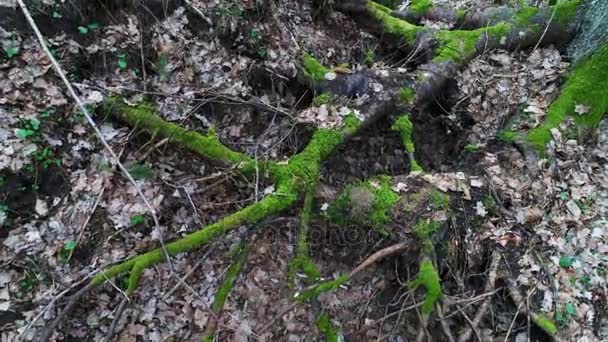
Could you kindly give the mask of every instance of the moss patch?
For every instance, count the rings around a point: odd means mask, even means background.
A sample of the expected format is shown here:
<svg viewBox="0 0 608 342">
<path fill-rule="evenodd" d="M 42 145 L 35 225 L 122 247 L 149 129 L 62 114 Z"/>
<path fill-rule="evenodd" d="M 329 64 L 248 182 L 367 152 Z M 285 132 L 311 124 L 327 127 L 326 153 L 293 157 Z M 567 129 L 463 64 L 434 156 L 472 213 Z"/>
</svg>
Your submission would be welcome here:
<svg viewBox="0 0 608 342">
<path fill-rule="evenodd" d="M 403 102 L 407 104 L 412 104 L 414 101 L 416 96 L 415 91 L 411 88 L 407 87 L 404 87 L 400 88 L 398 93 L 399 99 Z"/>
<path fill-rule="evenodd" d="M 415 147 L 412 136 L 414 127 L 412 122 L 409 118 L 408 114 L 398 117 L 391 128 L 393 130 L 399 132 L 406 152 L 407 152 L 410 157 L 410 172 L 424 172 L 423 168 L 420 166 L 413 156 L 415 151 Z"/>
<path fill-rule="evenodd" d="M 166 121 L 160 117 L 156 109 L 151 105 L 144 103 L 134 106 L 129 106 L 125 102 L 118 98 L 109 98 L 103 105 L 104 110 L 112 113 L 121 120 L 132 126 L 145 131 L 153 136 L 162 136 L 180 144 L 198 154 L 212 160 L 227 162 L 234 166 L 239 165 L 243 168 L 254 170 L 254 162 L 249 156 L 232 150 L 221 143 L 212 129 L 205 135 L 195 132 L 187 130 L 176 124 Z"/>
<path fill-rule="evenodd" d="M 440 278 L 431 260 L 426 259 L 421 262 L 419 272 L 416 278 L 410 282 L 409 287 L 415 289 L 421 286 L 425 288 L 426 292 L 421 308 L 421 312 L 426 315 L 428 315 L 433 312 L 436 303 L 441 298 L 442 292 Z"/>
<path fill-rule="evenodd" d="M 413 0 L 410 5 L 410 9 L 415 13 L 421 15 L 423 15 L 429 11 L 433 6 L 433 4 L 431 0 Z"/>
<path fill-rule="evenodd" d="M 513 20 L 513 21 L 517 26 L 524 27 L 528 25 L 533 17 L 538 14 L 539 10 L 537 7 L 527 6 L 525 6 L 520 9 L 517 12 Z"/>
<path fill-rule="evenodd" d="M 317 107 L 322 106 L 320 105 L 328 104 L 332 101 L 333 97 L 333 95 L 329 92 L 325 92 L 321 94 L 314 97 L 312 101 L 313 105 Z"/>
<path fill-rule="evenodd" d="M 601 47 L 589 58 L 579 63 L 568 77 L 557 99 L 552 103 L 542 124 L 528 132 L 526 140 L 539 151 L 544 151 L 544 147 L 552 139 L 550 129 L 559 127 L 567 116 L 573 116 L 578 127 L 583 130 L 596 128 L 604 115 L 608 110 L 608 97 L 605 93 L 608 88 L 608 44 Z M 578 104 L 589 107 L 588 113 L 580 115 L 575 113 L 575 108 Z"/>
<path fill-rule="evenodd" d="M 390 222 L 390 213 L 392 209 L 398 202 L 400 197 L 391 187 L 391 178 L 387 176 L 379 176 L 372 179 L 348 186 L 328 208 L 327 215 L 337 224 L 346 226 L 351 224 L 364 225 L 371 227 L 382 232 L 385 225 Z"/>
<path fill-rule="evenodd" d="M 324 80 L 326 74 L 330 71 L 325 67 L 316 59 L 312 55 L 308 54 L 304 54 L 302 58 L 302 64 L 304 71 L 305 77 L 310 80 L 314 82 L 319 82 Z"/>
<path fill-rule="evenodd" d="M 577 12 L 578 6 L 581 2 L 581 0 L 568 0 L 570 1 L 563 2 L 556 5 L 555 10 L 554 20 L 558 23 L 563 24 L 569 24 L 573 22 Z"/>
<path fill-rule="evenodd" d="M 335 325 L 331 321 L 327 313 L 323 313 L 318 316 L 316 321 L 316 325 L 318 329 L 325 337 L 327 342 L 339 342 L 339 331 Z"/>
<path fill-rule="evenodd" d="M 313 197 L 312 192 L 308 192 L 305 197 L 304 204 L 301 216 L 301 226 L 298 235 L 298 241 L 295 256 L 290 262 L 288 266 L 288 277 L 289 285 L 293 286 L 294 284 L 296 273 L 300 271 L 304 272 L 308 277 L 307 281 L 311 282 L 316 281 L 320 274 L 316 266 L 310 258 L 309 255 L 309 246 L 308 242 L 309 228 L 311 218 L 312 204 Z"/>
<path fill-rule="evenodd" d="M 391 9 L 372 1 L 367 1 L 368 9 L 369 13 L 381 23 L 388 33 L 390 33 L 400 37 L 406 44 L 412 45 L 415 43 L 417 34 L 423 30 L 423 28 L 409 23 L 403 20 L 396 18 L 391 15 Z"/>
<path fill-rule="evenodd" d="M 543 330 L 551 335 L 555 335 L 557 332 L 557 327 L 553 321 L 550 318 L 543 314 L 536 314 L 538 315 L 534 315 L 532 319 L 537 326 Z"/>
<path fill-rule="evenodd" d="M 487 35 L 487 39 L 492 39 L 499 40 L 508 34 L 510 29 L 510 25 L 505 23 L 501 23 L 489 27 L 472 30 L 454 30 L 450 31 L 442 30 L 438 32 L 436 36 L 439 43 L 434 61 L 437 62 L 443 62 L 452 61 L 459 65 L 463 64 L 470 59 L 475 56 L 478 42 Z"/>
</svg>

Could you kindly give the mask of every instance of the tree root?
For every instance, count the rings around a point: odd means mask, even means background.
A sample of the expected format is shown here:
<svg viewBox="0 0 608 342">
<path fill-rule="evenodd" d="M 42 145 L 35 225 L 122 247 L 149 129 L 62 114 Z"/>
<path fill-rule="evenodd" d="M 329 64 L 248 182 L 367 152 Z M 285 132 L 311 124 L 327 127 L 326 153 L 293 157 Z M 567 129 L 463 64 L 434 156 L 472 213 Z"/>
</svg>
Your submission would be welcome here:
<svg viewBox="0 0 608 342">
<path fill-rule="evenodd" d="M 573 22 L 579 0 L 572 0 L 554 7 L 559 15 L 557 19 L 553 19 L 553 9 L 547 9 L 533 13 L 528 10 L 520 15 L 513 17 L 501 16 L 489 26 L 485 23 L 475 30 L 437 30 L 415 25 L 394 16 L 391 9 L 371 1 L 346 2 L 336 7 L 344 11 L 379 35 L 387 33 L 393 40 L 401 43 L 406 49 L 427 51 L 427 63 L 419 67 L 415 92 L 418 99 L 430 98 L 443 88 L 447 81 L 455 77 L 457 70 L 474 57 L 488 50 L 500 48 L 512 50 L 534 46 L 542 39 L 542 45 L 567 42 L 573 33 Z M 546 27 L 546 33 L 542 30 Z"/>
<path fill-rule="evenodd" d="M 319 278 L 320 274 L 316 266 L 309 256 L 308 244 L 312 206 L 313 196 L 312 192 L 308 192 L 305 196 L 303 209 L 301 215 L 301 222 L 300 229 L 298 233 L 296 250 L 294 258 L 290 262 L 288 268 L 288 281 L 290 286 L 294 286 L 296 274 L 300 271 L 304 272 L 308 277 L 307 281 L 312 282 L 316 281 Z"/>
<path fill-rule="evenodd" d="M 214 338 L 217 329 L 218 321 L 223 310 L 226 300 L 241 272 L 246 261 L 249 251 L 249 246 L 244 243 L 240 243 L 236 248 L 234 255 L 234 261 L 228 269 L 216 292 L 213 304 L 212 303 L 211 310 L 212 316 L 201 339 L 202 342 L 212 342 Z"/>
</svg>

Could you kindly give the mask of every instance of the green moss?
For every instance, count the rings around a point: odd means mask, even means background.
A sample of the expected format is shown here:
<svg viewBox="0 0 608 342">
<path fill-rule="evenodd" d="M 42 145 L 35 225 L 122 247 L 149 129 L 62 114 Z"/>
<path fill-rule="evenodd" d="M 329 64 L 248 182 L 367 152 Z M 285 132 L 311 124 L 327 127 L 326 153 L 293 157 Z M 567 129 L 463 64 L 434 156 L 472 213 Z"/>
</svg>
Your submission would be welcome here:
<svg viewBox="0 0 608 342">
<path fill-rule="evenodd" d="M 467 10 L 461 9 L 457 9 L 457 19 L 458 21 L 462 21 L 465 17 L 467 13 Z"/>
<path fill-rule="evenodd" d="M 105 110 L 112 113 L 121 120 L 132 126 L 145 131 L 154 136 L 162 136 L 180 144 L 194 152 L 212 160 L 227 162 L 234 166 L 239 165 L 242 167 L 253 166 L 254 162 L 250 157 L 241 153 L 233 151 L 221 143 L 213 130 L 209 131 L 208 135 L 203 135 L 199 133 L 187 130 L 173 123 L 168 122 L 162 119 L 155 108 L 149 104 L 143 103 L 136 106 L 130 106 L 120 99 L 116 98 L 109 98 L 103 105 Z"/>
<path fill-rule="evenodd" d="M 365 58 L 364 62 L 366 65 L 371 67 L 375 61 L 376 59 L 375 49 L 367 48 L 365 54 Z"/>
<path fill-rule="evenodd" d="M 554 20 L 556 22 L 564 25 L 573 23 L 575 19 L 578 6 L 581 2 L 581 0 L 571 0 L 563 2 L 556 5 L 555 9 Z"/>
<path fill-rule="evenodd" d="M 557 99 L 552 103 L 542 124 L 528 132 L 526 140 L 539 151 L 544 151 L 544 147 L 552 138 L 550 130 L 559 126 L 567 116 L 574 116 L 577 127 L 583 130 L 596 128 L 604 115 L 608 110 L 608 98 L 605 94 L 605 89 L 608 89 L 608 45 L 603 45 L 591 57 L 579 63 L 568 77 Z M 590 107 L 588 113 L 581 115 L 575 113 L 575 105 L 582 105 Z"/>
<path fill-rule="evenodd" d="M 325 338 L 327 342 L 336 342 L 340 341 L 339 336 L 339 331 L 331 321 L 327 313 L 323 313 L 318 316 L 316 321 L 316 325 L 319 331 L 324 334 Z"/>
<path fill-rule="evenodd" d="M 222 219 L 195 232 L 189 234 L 180 239 L 166 244 L 166 249 L 169 255 L 172 256 L 183 253 L 202 246 L 214 238 L 224 235 L 227 232 L 244 224 L 248 224 L 255 223 L 268 216 L 279 213 L 281 211 L 292 206 L 297 201 L 297 192 L 292 183 L 284 185 L 280 185 L 275 193 L 266 197 L 260 201 Z M 95 285 L 100 284 L 120 274 L 137 269 L 144 269 L 160 262 L 165 261 L 165 255 L 161 247 L 139 255 L 125 261 L 97 274 L 92 280 Z M 129 288 L 135 285 L 130 284 Z"/>
<path fill-rule="evenodd" d="M 317 107 L 322 106 L 320 105 L 328 104 L 332 101 L 333 97 L 333 95 L 329 92 L 325 92 L 321 94 L 314 97 L 312 101 L 313 105 Z"/>
<path fill-rule="evenodd" d="M 349 136 L 352 135 L 357 132 L 362 123 L 353 113 L 349 114 L 343 118 L 343 126 L 342 131 L 345 135 Z"/>
<path fill-rule="evenodd" d="M 450 31 L 442 30 L 437 32 L 436 36 L 439 43 L 434 60 L 436 62 L 443 62 L 452 61 L 459 65 L 463 64 L 470 59 L 475 56 L 477 48 L 477 44 L 486 33 L 488 38 L 499 40 L 508 34 L 511 26 L 505 23 L 501 23 L 489 27 L 472 30 L 454 30 Z"/>
<path fill-rule="evenodd" d="M 427 254 L 431 254 L 434 250 L 433 243 L 431 239 L 432 234 L 440 227 L 440 223 L 429 219 L 420 219 L 413 228 L 413 232 L 416 237 L 422 242 L 423 249 Z"/>
<path fill-rule="evenodd" d="M 314 82 L 319 82 L 324 80 L 326 74 L 330 71 L 325 67 L 310 54 L 304 54 L 302 60 L 302 64 L 304 71 L 305 77 L 310 80 Z"/>
<path fill-rule="evenodd" d="M 400 87 L 398 95 L 400 100 L 403 102 L 407 104 L 411 104 L 414 102 L 416 94 L 414 90 L 412 88 L 406 87 Z"/>
<path fill-rule="evenodd" d="M 387 32 L 398 36 L 403 39 L 406 44 L 412 45 L 415 43 L 417 34 L 423 30 L 423 28 L 409 23 L 403 20 L 396 18 L 391 15 L 391 9 L 371 1 L 367 1 L 369 11 L 371 16 L 379 20 Z"/>
<path fill-rule="evenodd" d="M 538 14 L 539 10 L 537 7 L 528 6 L 524 6 L 518 10 L 513 19 L 513 21 L 517 26 L 521 27 L 525 27 L 529 25 L 531 20 L 534 16 Z"/>
<path fill-rule="evenodd" d="M 398 203 L 400 196 L 392 190 L 391 178 L 387 176 L 378 176 L 369 180 L 348 186 L 336 199 L 329 207 L 327 213 L 329 217 L 333 219 L 334 223 L 345 226 L 350 224 L 365 225 L 380 231 L 386 224 L 390 222 L 390 215 L 391 209 Z"/>
<path fill-rule="evenodd" d="M 320 163 L 329 156 L 332 151 L 344 140 L 344 133 L 331 129 L 317 129 L 308 144 L 303 151 L 291 158 L 286 165 L 277 165 L 271 171 L 275 180 L 278 184 L 287 183 L 291 183 L 300 190 L 305 191 L 312 189 L 318 181 L 320 169 Z"/>
<path fill-rule="evenodd" d="M 321 283 L 302 292 L 301 294 L 297 295 L 296 300 L 301 302 L 305 302 L 313 298 L 315 298 L 319 295 L 333 290 L 344 284 L 350 280 L 350 275 L 342 275 L 334 280 L 328 281 Z"/>
<path fill-rule="evenodd" d="M 519 135 L 519 133 L 514 131 L 508 130 L 502 130 L 498 133 L 498 137 L 503 141 L 507 142 L 511 142 L 516 141 Z"/>
<path fill-rule="evenodd" d="M 557 332 L 557 328 L 555 324 L 550 318 L 543 314 L 536 314 L 538 315 L 534 315 L 532 319 L 535 324 L 540 328 L 551 335 L 555 335 Z"/>
<path fill-rule="evenodd" d="M 429 11 L 433 6 L 433 4 L 431 0 L 412 0 L 412 1 L 409 7 L 414 13 L 421 15 L 423 15 Z"/>
<path fill-rule="evenodd" d="M 249 250 L 248 246 L 239 243 L 234 252 L 233 262 L 224 275 L 224 277 L 215 295 L 213 305 L 212 303 L 211 309 L 216 316 L 222 311 L 226 300 L 236 281 L 246 261 Z"/>
<path fill-rule="evenodd" d="M 290 262 L 288 266 L 288 277 L 289 285 L 293 287 L 295 278 L 297 272 L 302 271 L 308 276 L 308 282 L 315 281 L 321 275 L 316 266 L 309 257 L 308 238 L 312 207 L 312 201 L 313 199 L 312 192 L 308 192 L 305 197 L 304 204 L 301 216 L 301 226 L 298 235 L 298 241 L 295 256 Z"/>
<path fill-rule="evenodd" d="M 409 285 L 410 289 L 415 289 L 421 286 L 425 288 L 426 292 L 421 308 L 421 312 L 425 315 L 428 315 L 433 312 L 436 303 L 441 298 L 442 292 L 440 278 L 431 260 L 426 259 L 421 262 L 419 272 L 417 276 Z"/>
<path fill-rule="evenodd" d="M 476 52 L 476 45 L 480 38 L 482 33 L 480 30 L 474 30 L 470 31 L 460 30 L 448 31 L 442 30 L 437 33 L 437 37 L 439 44 L 436 54 L 435 60 L 436 62 L 453 61 L 458 64 L 462 64 L 467 60 L 473 57 Z"/>
<path fill-rule="evenodd" d="M 433 189 L 430 194 L 430 198 L 433 205 L 435 209 L 449 209 L 450 205 L 450 196 L 438 190 Z"/>
<path fill-rule="evenodd" d="M 415 147 L 412 136 L 414 127 L 412 122 L 407 114 L 398 117 L 391 128 L 393 130 L 399 132 L 406 152 L 407 152 L 410 158 L 410 172 L 424 172 L 423 168 L 422 168 L 414 158 L 413 155 L 415 151 Z"/>
<path fill-rule="evenodd" d="M 400 133 L 402 140 L 406 152 L 415 152 L 415 147 L 412 139 L 413 129 L 414 127 L 408 115 L 399 116 L 392 126 L 391 129 Z"/>
</svg>

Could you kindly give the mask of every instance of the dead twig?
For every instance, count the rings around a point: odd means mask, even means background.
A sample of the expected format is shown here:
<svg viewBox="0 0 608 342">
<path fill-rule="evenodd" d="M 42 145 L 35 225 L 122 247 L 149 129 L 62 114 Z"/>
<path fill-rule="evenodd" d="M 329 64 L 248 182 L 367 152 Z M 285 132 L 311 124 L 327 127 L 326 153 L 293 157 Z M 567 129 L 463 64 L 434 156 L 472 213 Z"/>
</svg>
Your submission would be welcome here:
<svg viewBox="0 0 608 342">
<path fill-rule="evenodd" d="M 123 313 L 126 308 L 129 301 L 128 297 L 123 297 L 119 306 L 116 312 L 107 334 L 104 340 L 104 342 L 109 342 L 111 341 L 114 334 L 119 321 Z"/>
</svg>

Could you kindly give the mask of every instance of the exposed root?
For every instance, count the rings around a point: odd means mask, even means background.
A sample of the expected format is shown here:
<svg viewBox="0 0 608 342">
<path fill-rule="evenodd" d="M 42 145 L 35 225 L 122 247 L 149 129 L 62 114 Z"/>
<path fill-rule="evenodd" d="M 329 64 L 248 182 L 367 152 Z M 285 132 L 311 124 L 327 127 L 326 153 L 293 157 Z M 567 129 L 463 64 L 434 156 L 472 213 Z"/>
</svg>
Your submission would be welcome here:
<svg viewBox="0 0 608 342">
<path fill-rule="evenodd" d="M 484 318 L 489 307 L 491 297 L 486 297 L 480 307 L 472 322 L 472 326 L 468 328 L 465 332 L 461 334 L 458 340 L 459 342 L 463 342 L 468 341 L 471 337 L 473 331 L 477 329 L 482 319 Z M 500 260 L 501 256 L 497 250 L 493 251 L 490 263 L 489 270 L 488 278 L 485 287 L 484 292 L 487 293 L 493 290 L 495 286 L 495 282 L 497 274 L 498 267 Z"/>
<path fill-rule="evenodd" d="M 320 274 L 316 266 L 309 256 L 308 244 L 310 224 L 313 196 L 312 192 L 308 192 L 305 196 L 303 209 L 301 215 L 301 224 L 298 236 L 297 246 L 295 256 L 291 261 L 288 267 L 288 281 L 290 286 L 294 285 L 296 273 L 300 271 L 304 272 L 307 275 L 309 283 L 315 281 L 319 278 Z"/>
<path fill-rule="evenodd" d="M 51 324 L 46 327 L 41 336 L 40 341 L 45 342 L 49 341 L 54 331 L 65 317 L 69 314 L 77 303 L 79 299 L 92 289 L 95 285 L 92 280 L 84 287 L 78 291 L 73 295 L 69 299 L 67 305 L 60 311 Z"/>
<path fill-rule="evenodd" d="M 510 295 L 518 309 L 522 314 L 527 314 L 535 325 L 541 329 L 547 334 L 555 341 L 560 341 L 560 339 L 557 335 L 558 331 L 556 326 L 554 322 L 544 314 L 539 314 L 526 308 L 525 301 L 521 295 L 514 281 L 509 281 L 508 288 Z"/>
<path fill-rule="evenodd" d="M 214 301 L 211 307 L 211 318 L 206 328 L 201 341 L 204 342 L 212 342 L 214 338 L 217 329 L 218 321 L 223 310 L 227 298 L 240 274 L 245 263 L 249 252 L 249 246 L 244 243 L 240 243 L 234 252 L 234 261 L 228 269 L 224 276 L 224 278 L 220 284 L 215 295 Z"/>
<path fill-rule="evenodd" d="M 126 308 L 129 301 L 129 297 L 123 297 L 122 301 L 121 301 L 110 326 L 107 334 L 104 340 L 104 342 L 111 342 L 119 321 L 123 313 Z"/>
</svg>

